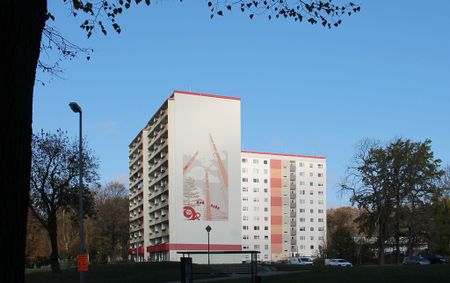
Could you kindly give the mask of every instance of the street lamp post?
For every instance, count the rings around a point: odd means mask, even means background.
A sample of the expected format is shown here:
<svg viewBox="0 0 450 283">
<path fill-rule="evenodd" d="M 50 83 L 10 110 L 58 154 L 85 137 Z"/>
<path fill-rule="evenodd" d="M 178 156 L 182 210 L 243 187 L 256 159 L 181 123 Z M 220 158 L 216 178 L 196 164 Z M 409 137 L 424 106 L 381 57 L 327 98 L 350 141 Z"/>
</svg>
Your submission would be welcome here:
<svg viewBox="0 0 450 283">
<path fill-rule="evenodd" d="M 82 149 L 82 110 L 80 106 L 75 102 L 71 102 L 69 105 L 72 111 L 79 114 L 79 223 L 80 245 L 80 255 L 84 254 L 84 230 L 83 219 L 84 221 L 83 212 L 83 180 L 82 182 L 83 174 Z M 80 283 L 85 283 L 85 272 L 80 272 Z"/>
<path fill-rule="evenodd" d="M 207 241 L 208 257 L 208 265 L 210 265 L 210 232 L 212 229 L 208 224 L 208 227 L 207 225 L 205 229 L 207 232 Z"/>
</svg>

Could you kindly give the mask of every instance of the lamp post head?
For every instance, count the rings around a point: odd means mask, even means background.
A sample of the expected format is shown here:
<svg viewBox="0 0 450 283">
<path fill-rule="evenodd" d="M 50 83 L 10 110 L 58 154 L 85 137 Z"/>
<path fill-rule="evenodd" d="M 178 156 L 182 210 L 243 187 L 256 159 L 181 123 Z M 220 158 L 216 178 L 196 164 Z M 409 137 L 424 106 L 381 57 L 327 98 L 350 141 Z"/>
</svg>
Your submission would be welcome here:
<svg viewBox="0 0 450 283">
<path fill-rule="evenodd" d="M 75 102 L 70 102 L 69 105 L 72 111 L 76 113 L 80 113 L 81 115 L 82 111 L 82 110 L 80 106 Z"/>
<path fill-rule="evenodd" d="M 209 225 L 207 226 L 206 226 L 205 230 L 209 233 L 212 229 Z"/>
</svg>

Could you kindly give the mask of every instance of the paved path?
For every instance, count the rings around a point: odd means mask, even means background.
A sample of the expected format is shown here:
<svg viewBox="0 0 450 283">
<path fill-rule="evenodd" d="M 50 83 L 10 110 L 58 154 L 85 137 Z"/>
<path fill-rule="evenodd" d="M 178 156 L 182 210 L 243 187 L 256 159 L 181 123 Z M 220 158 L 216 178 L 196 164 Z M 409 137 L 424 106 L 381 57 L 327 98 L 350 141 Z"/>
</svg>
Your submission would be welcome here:
<svg viewBox="0 0 450 283">
<path fill-rule="evenodd" d="M 194 282 L 220 282 L 224 281 L 233 280 L 244 278 L 248 278 L 251 276 L 248 274 L 238 274 L 234 275 L 231 275 L 227 277 L 206 278 L 204 279 L 195 279 Z M 311 270 L 300 270 L 296 271 L 275 271 L 263 272 L 259 272 L 258 275 L 262 277 L 274 276 L 290 274 L 302 273 L 307 272 L 311 272 Z M 171 282 L 165 282 L 168 283 L 181 283 L 181 281 L 173 281 Z"/>
</svg>

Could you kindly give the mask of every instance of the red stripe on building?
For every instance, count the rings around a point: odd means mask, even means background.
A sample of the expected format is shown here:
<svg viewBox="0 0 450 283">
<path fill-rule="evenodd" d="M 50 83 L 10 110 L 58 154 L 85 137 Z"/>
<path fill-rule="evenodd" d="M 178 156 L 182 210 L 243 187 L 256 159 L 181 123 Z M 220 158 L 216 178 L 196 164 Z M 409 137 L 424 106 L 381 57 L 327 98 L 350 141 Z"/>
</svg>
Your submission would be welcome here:
<svg viewBox="0 0 450 283">
<path fill-rule="evenodd" d="M 275 244 L 278 243 L 282 243 L 282 235 L 278 234 L 272 234 L 271 237 L 271 243 Z"/>
<path fill-rule="evenodd" d="M 282 223 L 282 216 L 271 216 L 271 221 L 272 225 L 281 225 Z"/>
<path fill-rule="evenodd" d="M 147 249 L 148 252 L 155 252 L 162 251 L 177 250 L 196 251 L 196 250 L 200 251 L 204 251 L 208 250 L 208 245 L 206 244 L 187 244 L 165 243 L 167 244 L 163 244 L 154 246 L 148 246 Z M 210 250 L 213 251 L 241 251 L 243 246 L 239 245 L 215 244 L 214 244 L 210 244 Z"/>
<path fill-rule="evenodd" d="M 138 252 L 138 254 L 144 254 L 144 247 L 139 247 L 137 250 L 135 249 L 129 249 L 129 250 L 128 254 L 132 255 L 136 255 L 136 251 Z"/>
<path fill-rule="evenodd" d="M 282 199 L 281 197 L 273 196 L 271 198 L 271 206 L 282 206 Z"/>
</svg>

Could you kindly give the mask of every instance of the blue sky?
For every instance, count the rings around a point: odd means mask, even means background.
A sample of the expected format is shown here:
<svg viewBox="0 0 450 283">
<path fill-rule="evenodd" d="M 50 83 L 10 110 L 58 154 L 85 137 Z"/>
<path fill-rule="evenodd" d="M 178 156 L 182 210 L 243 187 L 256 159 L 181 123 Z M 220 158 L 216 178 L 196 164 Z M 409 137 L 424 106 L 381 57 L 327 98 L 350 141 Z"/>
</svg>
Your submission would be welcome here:
<svg viewBox="0 0 450 283">
<path fill-rule="evenodd" d="M 237 11 L 210 20 L 206 1 L 183 0 L 154 1 L 150 7 L 141 5 L 126 12 L 119 20 L 123 30 L 120 36 L 110 31 L 107 37 L 97 33 L 89 41 L 79 27 L 82 18 L 71 18 L 61 1 L 49 1 L 49 9 L 56 17 L 56 25 L 67 38 L 80 45 L 95 48 L 91 61 L 77 59 L 62 63 L 65 70 L 62 79 L 55 78 L 50 81 L 43 74 L 37 75 L 47 84 L 35 86 L 33 125 L 35 131 L 42 129 L 52 131 L 58 128 L 66 129 L 73 137 L 77 135 L 77 118 L 67 106 L 70 101 L 77 101 L 83 108 L 85 115 L 85 133 L 91 147 L 100 158 L 102 182 L 128 179 L 128 144 L 174 89 L 241 97 L 242 121 L 242 148 L 248 150 L 327 156 L 328 167 L 328 206 L 335 207 L 348 204 L 348 197 L 339 195 L 336 183 L 341 180 L 354 152 L 354 147 L 360 139 L 371 138 L 386 141 L 401 137 L 417 140 L 431 139 L 434 152 L 446 164 L 450 164 L 450 19 L 446 13 L 450 8 L 450 1 L 441 0 L 425 7 L 423 0 L 395 1 L 360 1 L 363 10 L 357 15 L 343 18 L 343 25 L 337 29 L 327 30 L 320 27 L 283 20 L 269 21 L 264 17 L 251 19 Z"/>
</svg>

